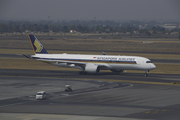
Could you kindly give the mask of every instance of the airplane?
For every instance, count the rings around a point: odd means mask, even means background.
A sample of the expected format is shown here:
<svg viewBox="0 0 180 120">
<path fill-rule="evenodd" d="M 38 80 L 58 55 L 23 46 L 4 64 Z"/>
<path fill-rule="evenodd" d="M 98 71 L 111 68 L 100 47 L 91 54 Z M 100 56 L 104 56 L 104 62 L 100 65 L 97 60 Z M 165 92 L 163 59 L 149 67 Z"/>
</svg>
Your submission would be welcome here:
<svg viewBox="0 0 180 120">
<path fill-rule="evenodd" d="M 101 70 L 111 70 L 112 72 L 121 73 L 125 70 L 141 70 L 145 71 L 145 76 L 148 76 L 148 72 L 151 70 L 155 69 L 156 67 L 150 60 L 144 57 L 134 56 L 122 56 L 106 55 L 103 51 L 103 55 L 90 55 L 70 54 L 65 54 L 67 53 L 59 54 L 49 54 L 43 46 L 35 36 L 31 34 L 28 34 L 29 39 L 31 43 L 35 55 L 30 55 L 22 54 L 26 57 L 30 59 L 33 59 L 41 61 L 52 64 L 53 65 L 64 67 L 76 68 L 82 70 L 78 73 L 83 74 L 96 74 L 100 73 Z"/>
</svg>

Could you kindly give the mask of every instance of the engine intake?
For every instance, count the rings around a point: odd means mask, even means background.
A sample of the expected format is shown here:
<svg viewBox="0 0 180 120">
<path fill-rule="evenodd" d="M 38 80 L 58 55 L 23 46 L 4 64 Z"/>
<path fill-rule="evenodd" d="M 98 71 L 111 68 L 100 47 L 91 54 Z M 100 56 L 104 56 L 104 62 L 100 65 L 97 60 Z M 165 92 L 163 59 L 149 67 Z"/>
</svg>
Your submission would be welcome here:
<svg viewBox="0 0 180 120">
<path fill-rule="evenodd" d="M 95 64 L 90 63 L 86 65 L 85 70 L 86 72 L 92 74 L 96 74 L 100 72 L 100 67 L 99 66 Z"/>
</svg>

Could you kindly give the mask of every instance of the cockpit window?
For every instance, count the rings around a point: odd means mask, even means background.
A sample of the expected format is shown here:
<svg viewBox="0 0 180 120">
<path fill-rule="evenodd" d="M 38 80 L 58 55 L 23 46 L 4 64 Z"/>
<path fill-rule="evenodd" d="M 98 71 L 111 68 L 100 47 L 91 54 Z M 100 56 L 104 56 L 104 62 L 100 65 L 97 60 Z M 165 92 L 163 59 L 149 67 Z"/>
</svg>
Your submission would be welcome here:
<svg viewBox="0 0 180 120">
<path fill-rule="evenodd" d="M 42 95 L 42 93 L 37 93 L 37 95 Z"/>
<path fill-rule="evenodd" d="M 153 63 L 150 61 L 146 61 L 146 63 Z"/>
</svg>

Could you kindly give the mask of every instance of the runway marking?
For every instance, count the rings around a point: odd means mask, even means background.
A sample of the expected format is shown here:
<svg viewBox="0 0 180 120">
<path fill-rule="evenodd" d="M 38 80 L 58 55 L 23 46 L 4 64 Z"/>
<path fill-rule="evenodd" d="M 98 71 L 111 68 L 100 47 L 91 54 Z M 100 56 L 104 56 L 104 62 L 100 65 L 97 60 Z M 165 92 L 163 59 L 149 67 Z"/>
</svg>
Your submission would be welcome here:
<svg viewBox="0 0 180 120">
<path fill-rule="evenodd" d="M 102 107 L 90 106 L 92 107 L 84 106 L 79 106 L 65 105 L 57 105 L 52 107 L 59 107 L 64 108 L 62 107 L 66 108 L 70 108 L 83 109 L 95 109 L 97 110 L 102 109 L 100 110 L 106 109 L 106 107 Z"/>
<path fill-rule="evenodd" d="M 91 81 L 89 80 L 100 81 L 104 81 L 119 82 L 134 83 L 147 84 L 162 85 L 167 85 L 180 86 L 180 84 L 175 84 L 167 83 L 159 82 L 155 82 L 141 81 L 126 80 L 122 80 L 108 79 L 94 79 L 80 78 L 68 78 L 64 77 L 60 78 L 56 77 L 35 77 L 38 78 L 51 78 L 62 79 L 77 80 L 82 80 L 87 81 L 85 80 Z M 17 76 L 20 77 L 26 77 L 24 76 Z M 10 76 L 5 76 L 8 77 Z"/>
<path fill-rule="evenodd" d="M 64 79 L 69 79 L 82 80 L 95 80 L 106 81 L 119 82 L 133 83 L 137 83 L 146 84 L 150 84 L 163 85 L 169 85 L 180 86 L 180 84 L 173 84 L 169 83 L 157 82 L 151 82 L 143 81 L 139 81 L 125 80 L 120 80 L 108 79 L 110 80 L 106 79 L 93 79 L 79 78 L 61 78 Z"/>
<path fill-rule="evenodd" d="M 4 105 L 0 106 L 1 107 L 6 107 L 10 106 L 23 104 L 32 102 L 36 102 L 34 101 L 30 101 L 26 102 L 23 102 L 11 104 Z"/>
<path fill-rule="evenodd" d="M 147 84 L 162 85 L 167 85 L 176 86 L 180 86 L 180 84 L 175 84 L 167 83 L 159 82 L 155 82 L 141 81 L 126 80 L 122 80 L 108 79 L 94 79 L 80 78 L 68 78 L 64 77 L 60 78 L 56 77 L 34 77 L 37 78 L 51 78 L 62 79 L 77 80 L 82 80 L 87 81 L 85 80 L 92 81 L 90 80 L 97 81 L 104 81 L 119 82 L 134 83 Z M 14 77 L 12 76 L 0 75 L 0 76 L 7 77 Z M 25 76 L 17 76 L 20 77 L 27 77 Z M 32 78 L 34 78 L 33 76 Z"/>
<path fill-rule="evenodd" d="M 157 109 L 155 110 L 151 110 L 143 112 L 143 113 L 150 114 L 165 114 L 175 111 L 173 110 L 161 109 Z"/>
<path fill-rule="evenodd" d="M 152 111 L 146 111 L 148 112 L 143 112 L 146 113 L 150 113 Z"/>
</svg>

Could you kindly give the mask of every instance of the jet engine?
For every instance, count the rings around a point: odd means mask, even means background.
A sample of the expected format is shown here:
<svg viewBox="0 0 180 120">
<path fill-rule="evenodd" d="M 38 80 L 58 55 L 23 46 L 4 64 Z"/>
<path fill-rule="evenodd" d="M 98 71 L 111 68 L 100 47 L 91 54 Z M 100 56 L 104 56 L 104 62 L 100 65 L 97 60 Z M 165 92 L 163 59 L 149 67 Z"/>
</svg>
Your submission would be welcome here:
<svg viewBox="0 0 180 120">
<path fill-rule="evenodd" d="M 89 64 L 86 65 L 85 70 L 86 72 L 92 74 L 96 74 L 100 72 L 100 67 L 98 65 L 89 63 Z"/>
</svg>

